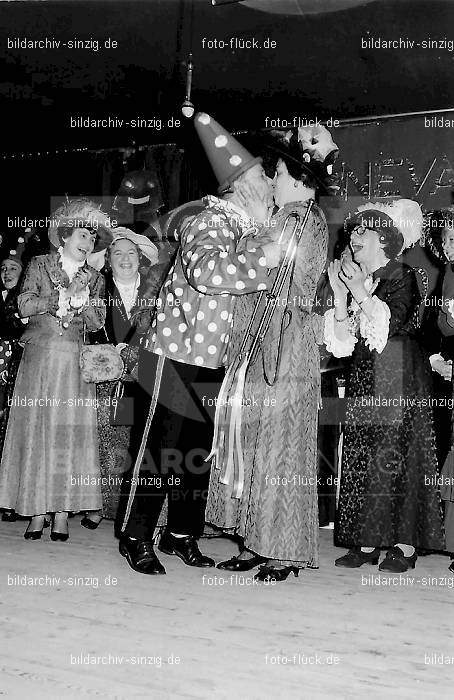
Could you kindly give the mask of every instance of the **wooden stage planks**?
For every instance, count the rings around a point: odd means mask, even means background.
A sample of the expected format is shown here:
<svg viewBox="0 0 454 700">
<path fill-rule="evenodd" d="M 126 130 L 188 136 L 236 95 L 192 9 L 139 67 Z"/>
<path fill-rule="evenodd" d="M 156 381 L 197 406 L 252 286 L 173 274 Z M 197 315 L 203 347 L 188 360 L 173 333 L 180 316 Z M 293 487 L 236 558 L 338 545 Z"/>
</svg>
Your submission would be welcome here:
<svg viewBox="0 0 454 700">
<path fill-rule="evenodd" d="M 368 578 L 379 574 L 376 566 L 350 571 L 334 568 L 333 560 L 341 551 L 332 546 L 332 531 L 321 530 L 321 569 L 307 570 L 275 586 L 249 585 L 253 571 L 236 578 L 226 571 L 190 569 L 175 557 L 160 555 L 168 576 L 150 577 L 133 573 L 119 554 L 111 523 L 104 521 L 95 533 L 79 527 L 79 517 L 70 521 L 71 535 L 68 543 L 52 543 L 46 530 L 41 541 L 25 541 L 22 536 L 26 522 L 0 523 L 0 613 L 2 642 L 0 695 L 13 698 L 240 698 L 451 698 L 454 676 L 454 575 L 447 572 L 449 558 L 441 556 L 419 558 L 416 569 L 387 587 Z M 219 561 L 234 553 L 235 547 L 228 539 L 203 539 L 200 548 Z M 37 585 L 23 585 L 23 576 L 35 577 Z"/>
</svg>

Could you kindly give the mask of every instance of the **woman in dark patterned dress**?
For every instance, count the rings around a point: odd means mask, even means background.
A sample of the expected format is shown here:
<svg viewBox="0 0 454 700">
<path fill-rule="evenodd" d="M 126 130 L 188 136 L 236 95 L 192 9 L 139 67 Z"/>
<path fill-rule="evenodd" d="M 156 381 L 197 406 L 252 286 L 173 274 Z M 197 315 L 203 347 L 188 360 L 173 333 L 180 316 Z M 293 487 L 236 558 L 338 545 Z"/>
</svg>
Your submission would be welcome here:
<svg viewBox="0 0 454 700">
<path fill-rule="evenodd" d="M 323 342 L 323 317 L 316 314 L 313 304 L 318 281 L 326 263 L 328 232 L 325 216 L 319 206 L 314 204 L 297 250 L 294 273 L 277 300 L 276 312 L 263 344 L 263 357 L 250 366 L 247 374 L 243 402 L 243 447 L 245 471 L 243 491 L 239 498 L 232 496 L 232 485 L 220 484 L 218 470 L 212 470 L 206 516 L 208 523 L 240 537 L 244 547 L 240 555 L 219 564 L 219 568 L 235 571 L 245 571 L 266 562 L 255 576 L 259 580 L 285 581 L 291 571 L 297 576 L 300 568 L 318 568 L 317 443 L 318 410 L 320 398 L 320 358 L 318 344 Z M 326 184 L 330 164 L 338 149 L 326 129 L 317 135 L 320 140 L 316 147 L 304 138 L 309 135 L 301 131 L 297 134 L 285 134 L 273 141 L 272 150 L 276 170 L 274 196 L 277 206 L 282 207 L 272 219 L 271 234 L 265 230 L 258 234 L 261 242 L 271 235 L 277 240 L 288 214 L 295 212 L 303 219 L 310 199 Z M 233 320 L 233 333 L 229 348 L 229 363 L 238 353 L 258 295 L 250 294 L 237 299 Z M 304 156 L 310 152 L 312 159 L 308 165 Z"/>
<path fill-rule="evenodd" d="M 348 553 L 336 560 L 336 565 L 355 569 L 365 563 L 377 564 L 381 547 L 389 550 L 378 568 L 383 571 L 402 572 L 414 567 L 417 557 L 416 548 L 427 550 L 444 550 L 440 495 L 436 486 L 437 465 L 432 413 L 428 400 L 431 395 L 430 364 L 416 337 L 417 321 L 420 299 L 415 273 L 412 268 L 396 260 L 400 253 L 419 239 L 422 229 L 422 214 L 418 205 L 410 200 L 398 200 L 390 205 L 369 203 L 360 207 L 350 223 L 352 232 L 348 252 L 329 266 L 329 276 L 335 299 L 335 308 L 325 313 L 325 338 L 328 350 L 338 357 L 352 355 L 352 363 L 346 391 L 347 403 L 340 496 L 335 531 L 335 544 L 351 548 Z"/>
<path fill-rule="evenodd" d="M 97 384 L 98 428 L 100 448 L 101 488 L 103 500 L 102 513 L 91 513 L 82 519 L 81 524 L 89 529 L 96 529 L 103 516 L 114 520 L 117 512 L 122 475 L 131 465 L 130 451 L 131 427 L 141 422 L 146 410 L 147 394 L 141 390 L 134 372 L 138 360 L 139 344 L 143 330 L 147 330 L 155 308 L 155 298 L 160 286 L 158 258 L 158 250 L 150 240 L 123 227 L 113 229 L 113 240 L 107 251 L 106 294 L 106 319 L 104 329 L 91 339 L 97 342 L 114 344 L 124 358 L 126 374 L 120 381 Z M 91 261 L 96 264 L 92 256 Z"/>
</svg>

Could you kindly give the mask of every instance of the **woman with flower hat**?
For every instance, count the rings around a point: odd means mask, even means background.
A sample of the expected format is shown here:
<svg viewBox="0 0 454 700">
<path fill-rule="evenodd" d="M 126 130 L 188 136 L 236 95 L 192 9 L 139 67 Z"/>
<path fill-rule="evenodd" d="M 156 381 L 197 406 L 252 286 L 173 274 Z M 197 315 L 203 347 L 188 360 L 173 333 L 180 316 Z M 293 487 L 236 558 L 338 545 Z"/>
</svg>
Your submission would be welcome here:
<svg viewBox="0 0 454 700">
<path fill-rule="evenodd" d="M 344 256 L 329 265 L 329 277 L 335 300 L 334 308 L 325 313 L 325 341 L 328 349 L 337 357 L 353 356 L 346 389 L 347 407 L 342 464 L 341 488 L 335 530 L 335 544 L 351 548 L 348 553 L 336 560 L 336 565 L 351 568 L 378 563 L 381 547 L 389 550 L 378 568 L 383 571 L 403 572 L 415 566 L 417 550 L 444 550 L 440 495 L 436 486 L 437 465 L 432 412 L 427 400 L 431 395 L 430 364 L 417 338 L 420 295 L 414 270 L 397 259 L 400 253 L 420 239 L 423 219 L 419 204 L 403 198 L 390 204 L 368 203 L 359 207 L 349 224 L 351 234 L 349 248 Z"/>
<path fill-rule="evenodd" d="M 19 315 L 30 319 L 21 340 L 24 350 L 17 376 L 0 468 L 0 506 L 31 518 L 24 538 L 35 540 L 41 537 L 47 513 L 53 516 L 51 540 L 68 540 L 67 516 L 70 511 L 99 510 L 101 503 L 98 446 L 96 423 L 95 386 L 85 383 L 82 379 L 79 363 L 79 355 L 84 333 L 103 327 L 105 310 L 102 298 L 103 282 L 101 275 L 87 264 L 87 258 L 94 248 L 106 247 L 111 239 L 107 217 L 89 200 L 70 200 L 54 213 L 49 239 L 55 250 L 49 254 L 33 258 L 27 268 L 17 301 Z"/>
</svg>

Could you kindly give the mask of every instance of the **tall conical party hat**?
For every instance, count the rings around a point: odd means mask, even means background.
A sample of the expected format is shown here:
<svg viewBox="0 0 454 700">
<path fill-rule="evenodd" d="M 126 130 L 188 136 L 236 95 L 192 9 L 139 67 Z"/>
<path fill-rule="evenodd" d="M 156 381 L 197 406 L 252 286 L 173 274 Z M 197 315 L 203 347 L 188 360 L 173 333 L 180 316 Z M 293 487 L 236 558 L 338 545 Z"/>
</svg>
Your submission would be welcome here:
<svg viewBox="0 0 454 700">
<path fill-rule="evenodd" d="M 210 116 L 205 113 L 198 113 L 195 118 L 195 126 L 200 139 L 217 179 L 219 184 L 218 192 L 222 193 L 243 173 L 255 165 L 262 162 L 262 158 L 252 156 L 237 140 Z"/>
</svg>

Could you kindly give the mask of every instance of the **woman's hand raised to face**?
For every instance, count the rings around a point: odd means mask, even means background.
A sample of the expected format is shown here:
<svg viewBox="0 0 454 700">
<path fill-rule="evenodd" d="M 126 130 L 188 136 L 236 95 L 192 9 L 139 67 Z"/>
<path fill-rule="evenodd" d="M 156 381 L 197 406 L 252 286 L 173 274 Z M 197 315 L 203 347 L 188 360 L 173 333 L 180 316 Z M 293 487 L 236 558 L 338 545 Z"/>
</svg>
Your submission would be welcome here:
<svg viewBox="0 0 454 700">
<path fill-rule="evenodd" d="M 363 267 L 354 262 L 346 256 L 345 256 L 340 264 L 340 271 L 339 275 L 341 280 L 355 297 L 364 293 L 366 293 L 365 282 L 367 277 L 367 273 Z"/>
<path fill-rule="evenodd" d="M 254 218 L 257 223 L 262 224 L 268 219 L 269 214 L 268 199 L 266 191 L 261 196 L 260 194 L 255 186 L 249 182 L 243 181 L 234 183 L 234 190 L 238 197 L 241 205 L 250 216 Z"/>
<path fill-rule="evenodd" d="M 341 263 L 339 260 L 335 260 L 329 264 L 328 269 L 328 275 L 331 287 L 333 291 L 334 297 L 339 300 L 346 301 L 348 290 L 344 282 L 340 279 Z"/>
</svg>

